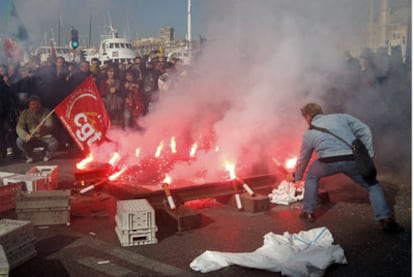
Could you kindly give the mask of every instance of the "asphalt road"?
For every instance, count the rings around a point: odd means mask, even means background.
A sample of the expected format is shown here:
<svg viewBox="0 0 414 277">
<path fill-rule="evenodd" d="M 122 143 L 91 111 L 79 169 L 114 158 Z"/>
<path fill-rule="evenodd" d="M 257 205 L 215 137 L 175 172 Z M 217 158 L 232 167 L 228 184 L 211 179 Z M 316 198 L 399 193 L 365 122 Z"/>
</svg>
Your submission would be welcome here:
<svg viewBox="0 0 414 277">
<path fill-rule="evenodd" d="M 276 273 L 234 265 L 209 273 L 200 273 L 192 270 L 189 265 L 192 261 L 206 250 L 237 253 L 252 252 L 263 245 L 263 236 L 268 233 L 282 234 L 286 232 L 293 233 L 318 227 L 326 227 L 333 235 L 334 243 L 340 245 L 344 250 L 348 263 L 344 265 L 335 264 L 328 267 L 324 276 L 411 276 L 411 230 L 411 172 L 404 172 L 394 168 L 380 167 L 379 179 L 384 186 L 388 200 L 394 211 L 398 222 L 406 229 L 403 233 L 390 235 L 382 232 L 373 217 L 366 191 L 342 175 L 327 178 L 322 181 L 321 187 L 329 193 L 330 203 L 320 204 L 317 214 L 317 221 L 311 224 L 302 222 L 298 217 L 302 206 L 300 202 L 287 206 L 271 204 L 269 211 L 254 213 L 239 211 L 231 205 L 224 204 L 214 199 L 202 199 L 190 207 L 200 213 L 202 223 L 198 228 L 182 231 L 178 231 L 175 225 L 156 214 L 157 242 L 153 244 L 122 247 L 114 229 L 116 224 L 114 219 L 117 198 L 102 187 L 82 196 L 73 192 L 70 225 L 34 226 L 36 256 L 32 259 L 12 270 L 9 276 L 259 276 L 282 276 Z M 40 162 L 30 165 L 12 159 L 0 161 L 0 171 L 24 173 L 34 165 L 58 165 L 59 183 L 60 188 L 73 188 L 74 178 L 74 164 L 78 157 L 76 153 L 61 152 L 54 159 L 46 163 Z M 0 214 L 0 218 L 17 218 L 13 209 Z"/>
</svg>

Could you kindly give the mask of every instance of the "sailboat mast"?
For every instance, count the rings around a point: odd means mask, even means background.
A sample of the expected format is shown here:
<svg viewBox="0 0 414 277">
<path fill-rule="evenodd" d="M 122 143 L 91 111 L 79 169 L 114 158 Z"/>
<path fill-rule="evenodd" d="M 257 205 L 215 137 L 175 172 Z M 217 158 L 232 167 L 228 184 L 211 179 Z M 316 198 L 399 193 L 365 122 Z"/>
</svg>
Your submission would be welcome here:
<svg viewBox="0 0 414 277">
<path fill-rule="evenodd" d="M 89 28 L 89 35 L 88 48 L 92 47 L 91 46 L 92 32 L 92 9 L 90 9 L 90 13 Z"/>
<path fill-rule="evenodd" d="M 187 31 L 188 47 L 190 52 L 190 56 L 191 56 L 192 42 L 192 13 L 192 1 L 190 0 L 188 0 L 187 13 Z"/>
</svg>

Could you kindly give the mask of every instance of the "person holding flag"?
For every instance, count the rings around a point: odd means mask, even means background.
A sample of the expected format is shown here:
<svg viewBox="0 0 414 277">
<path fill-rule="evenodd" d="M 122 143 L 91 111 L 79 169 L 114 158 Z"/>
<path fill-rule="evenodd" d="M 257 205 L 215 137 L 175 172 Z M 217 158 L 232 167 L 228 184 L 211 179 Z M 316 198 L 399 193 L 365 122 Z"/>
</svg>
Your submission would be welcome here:
<svg viewBox="0 0 414 277">
<path fill-rule="evenodd" d="M 53 112 L 46 108 L 42 107 L 40 97 L 36 95 L 32 95 L 28 100 L 28 108 L 22 111 L 17 122 L 16 130 L 18 137 L 16 141 L 17 146 L 25 156 L 26 160 L 26 163 L 31 163 L 34 161 L 32 155 L 34 147 L 43 147 L 45 151 L 43 161 L 47 162 L 53 157 L 54 153 L 58 147 L 58 141 L 52 134 L 54 126 L 53 118 L 51 116 Z"/>
</svg>

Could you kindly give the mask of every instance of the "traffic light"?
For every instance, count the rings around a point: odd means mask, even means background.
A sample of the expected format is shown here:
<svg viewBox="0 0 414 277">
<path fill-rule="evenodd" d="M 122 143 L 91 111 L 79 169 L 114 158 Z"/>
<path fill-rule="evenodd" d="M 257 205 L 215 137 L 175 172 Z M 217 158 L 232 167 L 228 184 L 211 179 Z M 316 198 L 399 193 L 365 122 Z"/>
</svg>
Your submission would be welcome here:
<svg viewBox="0 0 414 277">
<path fill-rule="evenodd" d="M 71 32 L 71 40 L 70 44 L 73 49 L 77 49 L 79 46 L 78 30 L 76 29 L 72 29 Z"/>
</svg>

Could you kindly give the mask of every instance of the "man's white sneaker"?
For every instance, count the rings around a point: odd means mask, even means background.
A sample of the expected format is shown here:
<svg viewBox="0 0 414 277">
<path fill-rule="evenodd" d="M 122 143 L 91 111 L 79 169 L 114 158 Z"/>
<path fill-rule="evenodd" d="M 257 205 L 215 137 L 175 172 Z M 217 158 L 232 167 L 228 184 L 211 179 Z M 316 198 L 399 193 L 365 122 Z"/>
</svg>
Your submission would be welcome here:
<svg viewBox="0 0 414 277">
<path fill-rule="evenodd" d="M 26 159 L 26 164 L 29 164 L 33 162 L 33 158 L 29 157 Z"/>
</svg>

